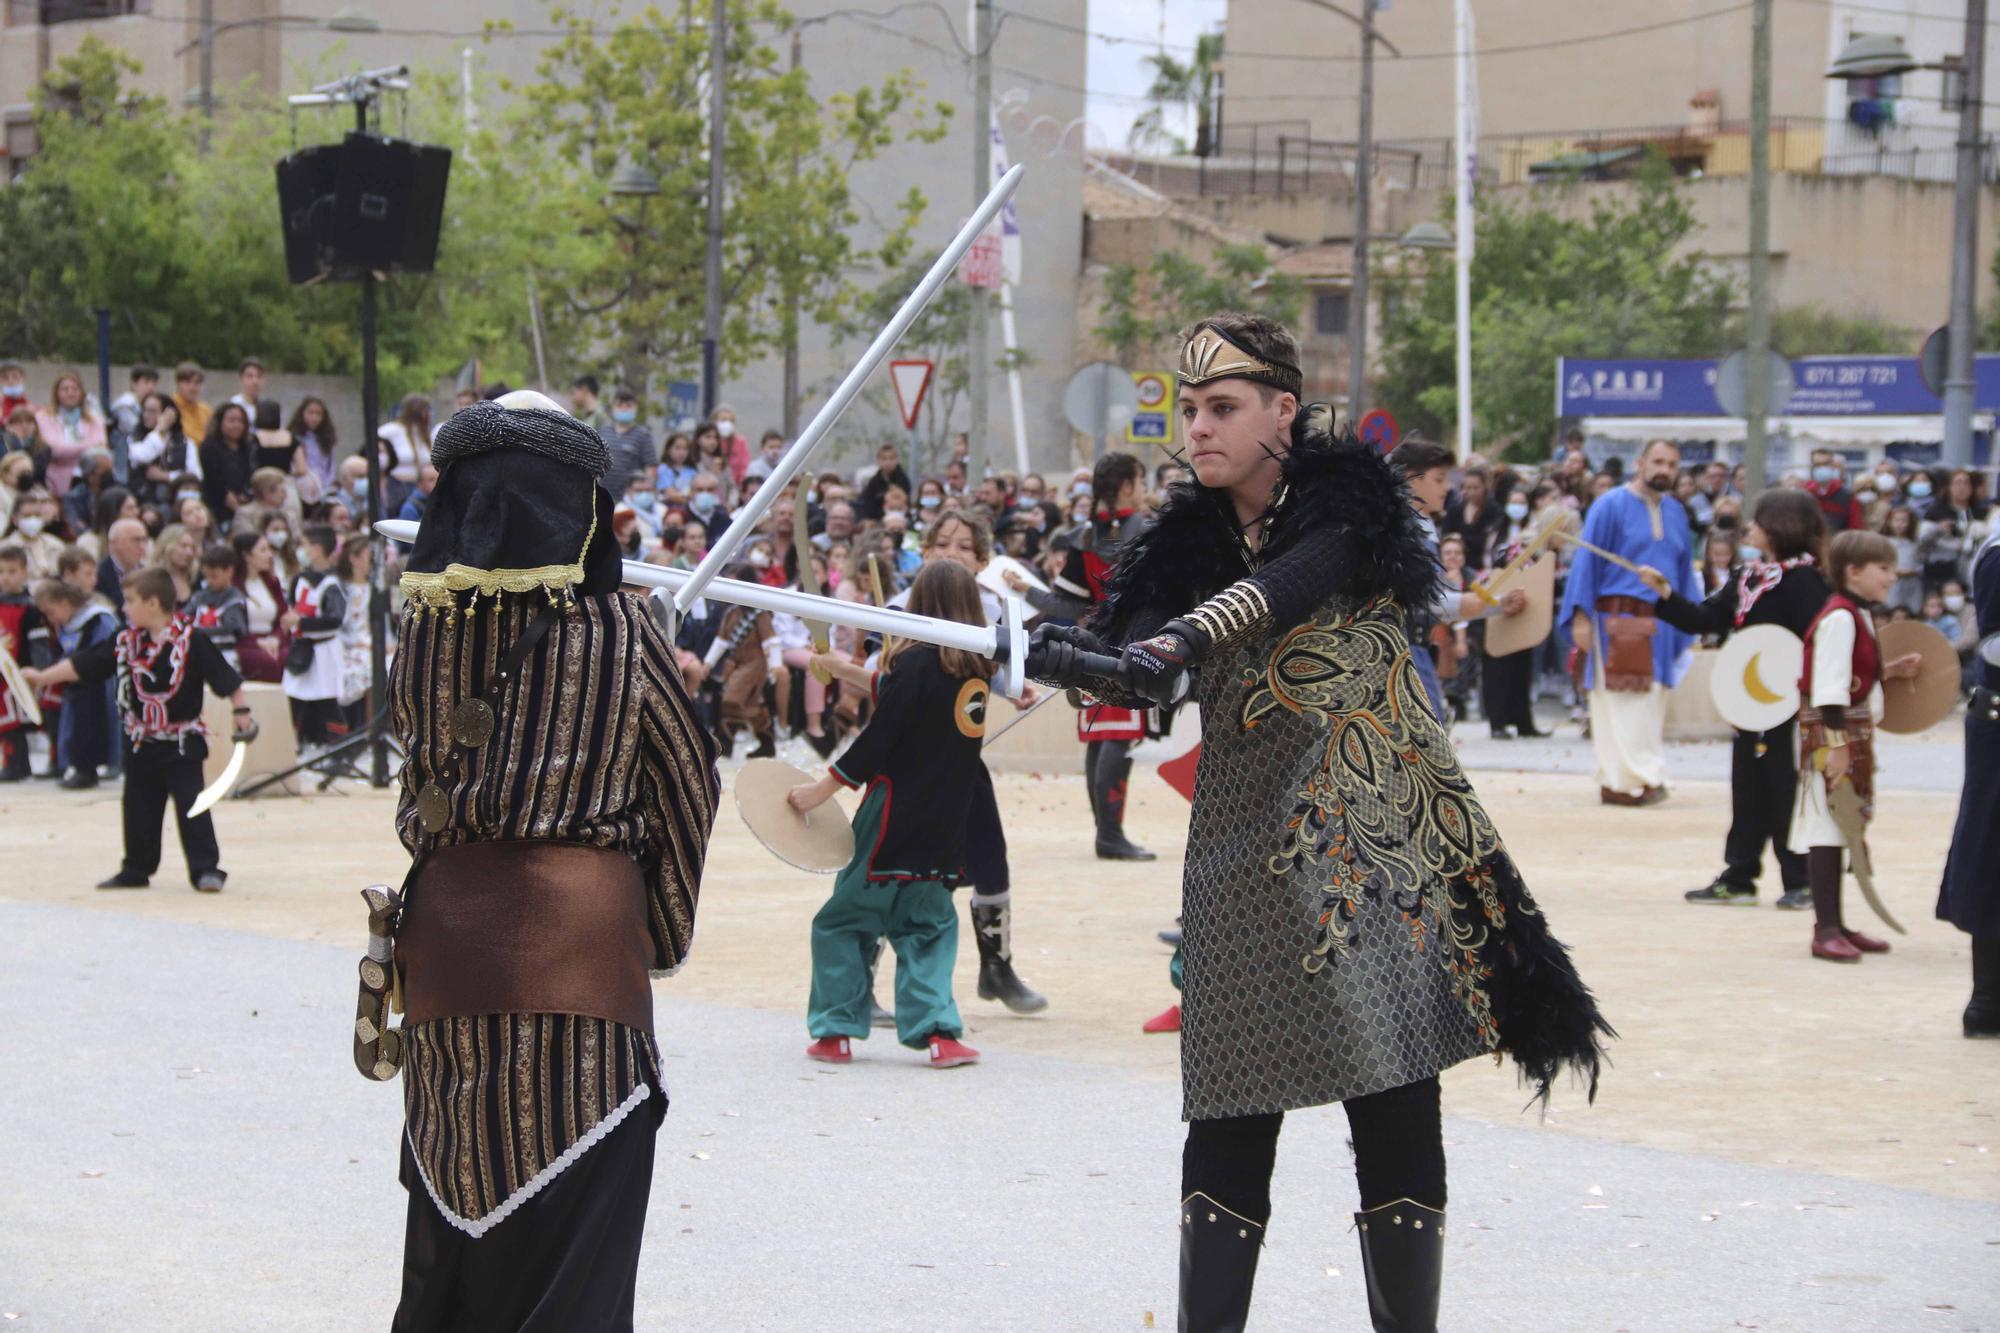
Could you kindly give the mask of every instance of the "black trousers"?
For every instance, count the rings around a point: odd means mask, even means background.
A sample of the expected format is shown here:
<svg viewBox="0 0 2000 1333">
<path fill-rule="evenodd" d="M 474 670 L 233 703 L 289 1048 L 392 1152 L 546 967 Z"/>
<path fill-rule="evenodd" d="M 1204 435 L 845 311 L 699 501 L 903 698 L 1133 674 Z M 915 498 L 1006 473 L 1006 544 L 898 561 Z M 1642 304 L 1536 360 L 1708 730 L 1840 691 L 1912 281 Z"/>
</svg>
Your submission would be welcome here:
<svg viewBox="0 0 2000 1333">
<path fill-rule="evenodd" d="M 653 1171 L 657 1116 L 633 1113 L 511 1215 L 475 1239 L 442 1216 L 422 1184 L 405 1137 L 402 1174 L 409 1189 L 402 1294 L 392 1327 L 398 1333 L 628 1333 L 634 1327 L 634 1289 Z"/>
<path fill-rule="evenodd" d="M 1442 1138 L 1439 1082 L 1435 1076 L 1421 1081 L 1342 1102 L 1349 1122 L 1361 1208 L 1367 1210 L 1404 1198 L 1442 1211 L 1446 1203 L 1446 1174 Z M 1183 1156 L 1182 1198 L 1200 1192 L 1261 1226 L 1271 1213 L 1270 1182 L 1283 1114 L 1273 1114 L 1190 1121 Z"/>
<path fill-rule="evenodd" d="M 122 806 L 124 838 L 123 872 L 130 876 L 148 878 L 157 871 L 161 859 L 163 822 L 169 799 L 174 805 L 181 845 L 192 883 L 204 874 L 220 871 L 219 850 L 211 815 L 205 813 L 191 820 L 186 813 L 203 788 L 203 764 L 207 754 L 206 743 L 198 736 L 189 736 L 184 749 L 171 743 L 151 742 L 135 746 L 127 763 Z"/>
<path fill-rule="evenodd" d="M 1494 727 L 1512 726 L 1533 731 L 1535 724 L 1531 702 L 1534 651 L 1523 650 L 1518 652 L 1496 657 L 1484 656 L 1481 671 L 1482 704 L 1488 723 Z"/>
<path fill-rule="evenodd" d="M 1732 823 L 1726 840 L 1724 880 L 1741 890 L 1753 892 L 1761 872 L 1763 850 L 1767 840 L 1772 846 L 1785 891 L 1809 888 L 1805 854 L 1788 847 L 1788 836 L 1797 790 L 1797 759 L 1796 720 L 1762 733 L 1736 732 L 1733 739 L 1731 775 Z M 1765 752 L 1757 754 L 1760 742 Z"/>
</svg>

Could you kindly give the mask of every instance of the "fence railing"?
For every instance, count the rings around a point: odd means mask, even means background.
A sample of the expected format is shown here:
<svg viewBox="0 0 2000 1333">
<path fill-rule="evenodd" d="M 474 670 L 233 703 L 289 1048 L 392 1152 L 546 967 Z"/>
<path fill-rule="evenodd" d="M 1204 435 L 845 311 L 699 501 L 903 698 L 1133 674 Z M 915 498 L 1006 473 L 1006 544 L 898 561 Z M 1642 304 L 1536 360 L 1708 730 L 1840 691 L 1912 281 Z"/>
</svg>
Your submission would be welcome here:
<svg viewBox="0 0 2000 1333">
<path fill-rule="evenodd" d="M 1573 176 L 1585 179 L 1620 179 L 1633 173 L 1645 157 L 1657 152 L 1682 177 L 1749 174 L 1752 138 L 1746 123 L 1730 122 L 1697 127 L 1686 124 L 1481 137 L 1476 162 L 1481 181 L 1512 185 Z M 1216 196 L 1308 194 L 1351 190 L 1356 154 L 1353 142 L 1313 138 L 1306 120 L 1228 124 L 1215 152 L 1208 157 L 1142 158 L 1110 154 L 1107 164 L 1169 192 Z M 1944 182 L 1956 177 L 1955 127 L 1935 125 L 1867 127 L 1844 120 L 1774 117 L 1768 138 L 1773 172 L 1831 176 L 1872 176 Z M 1454 146 L 1449 138 L 1393 139 L 1374 145 L 1376 178 L 1391 187 L 1449 189 L 1456 173 Z M 1988 138 L 1983 173 L 1987 183 L 2000 183 L 2000 154 Z"/>
</svg>

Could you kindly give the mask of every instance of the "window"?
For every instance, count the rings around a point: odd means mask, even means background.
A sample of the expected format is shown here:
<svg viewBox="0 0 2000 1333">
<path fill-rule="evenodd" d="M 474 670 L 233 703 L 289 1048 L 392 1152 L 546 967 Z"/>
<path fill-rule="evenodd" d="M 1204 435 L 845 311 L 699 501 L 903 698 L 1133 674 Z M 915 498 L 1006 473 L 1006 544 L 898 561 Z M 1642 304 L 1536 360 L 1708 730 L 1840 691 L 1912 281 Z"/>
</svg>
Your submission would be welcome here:
<svg viewBox="0 0 2000 1333">
<path fill-rule="evenodd" d="M 150 11 L 150 0 L 42 0 L 38 7 L 40 24 L 49 25 L 70 21 L 107 18 Z"/>
<path fill-rule="evenodd" d="M 1324 291 L 1316 294 L 1314 304 L 1314 328 L 1316 333 L 1324 335 L 1343 335 L 1348 331 L 1349 309 L 1349 293 L 1345 291 Z"/>
</svg>

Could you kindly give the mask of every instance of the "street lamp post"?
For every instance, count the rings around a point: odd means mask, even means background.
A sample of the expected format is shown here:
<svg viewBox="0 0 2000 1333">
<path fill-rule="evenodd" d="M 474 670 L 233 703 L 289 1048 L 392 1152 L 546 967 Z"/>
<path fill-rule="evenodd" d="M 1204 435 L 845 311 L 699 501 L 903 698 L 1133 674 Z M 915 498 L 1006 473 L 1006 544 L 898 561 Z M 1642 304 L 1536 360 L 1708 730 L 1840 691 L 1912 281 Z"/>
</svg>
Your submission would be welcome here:
<svg viewBox="0 0 2000 1333">
<path fill-rule="evenodd" d="M 1967 0 L 1963 54 L 1958 62 L 1922 63 L 1911 57 L 1899 36 L 1871 35 L 1852 38 L 1828 70 L 1828 77 L 1844 79 L 1885 77 L 1927 68 L 1960 72 L 1951 278 L 1944 391 L 1944 436 L 1941 461 L 1948 467 L 1970 467 L 1972 460 L 1972 421 L 1975 405 L 1975 311 L 1979 218 L 1984 150 L 1982 126 L 1983 77 L 1988 0 Z"/>
<path fill-rule="evenodd" d="M 636 201 L 638 216 L 636 223 L 613 218 L 631 237 L 632 270 L 625 290 L 628 298 L 637 295 L 641 286 L 639 256 L 639 248 L 646 235 L 646 212 L 649 201 L 661 193 L 662 187 L 656 175 L 645 167 L 628 162 L 616 170 L 607 185 L 607 192 L 612 198 Z M 645 338 L 628 327 L 622 375 L 650 407 L 649 366 L 646 359 L 649 345 Z"/>
</svg>

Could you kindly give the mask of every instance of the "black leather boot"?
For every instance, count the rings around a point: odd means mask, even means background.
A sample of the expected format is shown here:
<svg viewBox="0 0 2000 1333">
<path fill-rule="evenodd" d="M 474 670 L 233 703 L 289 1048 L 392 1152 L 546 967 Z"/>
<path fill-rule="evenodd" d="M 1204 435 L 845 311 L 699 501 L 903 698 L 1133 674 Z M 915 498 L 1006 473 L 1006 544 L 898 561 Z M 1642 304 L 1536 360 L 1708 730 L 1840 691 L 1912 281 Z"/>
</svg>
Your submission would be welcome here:
<svg viewBox="0 0 2000 1333">
<path fill-rule="evenodd" d="M 970 910 L 980 961 L 977 991 L 982 1000 L 1000 1000 L 1011 1012 L 1025 1014 L 1039 1012 L 1047 1007 L 1047 999 L 1020 980 L 1011 963 L 1010 904 L 1003 902 L 994 904 L 972 904 Z"/>
<path fill-rule="evenodd" d="M 1353 1215 L 1360 1241 L 1372 1324 L 1375 1333 L 1436 1333 L 1441 1287 L 1445 1213 L 1404 1199 Z"/>
<path fill-rule="evenodd" d="M 1234 1213 L 1199 1191 L 1182 1201 L 1178 1333 L 1241 1333 L 1245 1329 L 1265 1227 Z"/>
<path fill-rule="evenodd" d="M 1097 757 L 1088 776 L 1097 820 L 1095 850 L 1099 859 L 1149 861 L 1157 859 L 1154 853 L 1132 842 L 1123 831 L 1127 784 L 1132 764 L 1126 746 L 1107 744 Z"/>
<path fill-rule="evenodd" d="M 1966 1038 L 1987 1038 L 2000 1037 L 2000 936 L 1972 936 L 1971 943 L 1973 982 L 1973 994 L 1963 1014 L 1963 1031 Z"/>
</svg>

